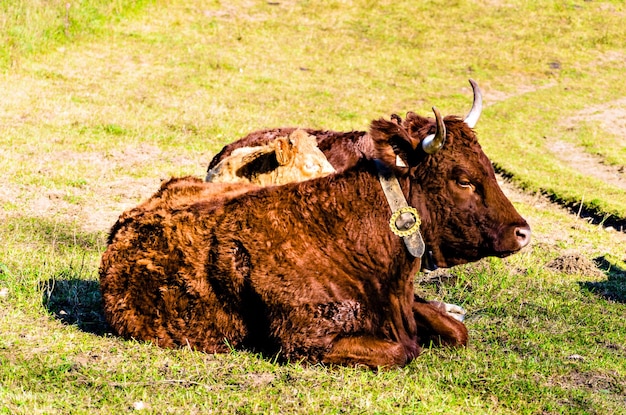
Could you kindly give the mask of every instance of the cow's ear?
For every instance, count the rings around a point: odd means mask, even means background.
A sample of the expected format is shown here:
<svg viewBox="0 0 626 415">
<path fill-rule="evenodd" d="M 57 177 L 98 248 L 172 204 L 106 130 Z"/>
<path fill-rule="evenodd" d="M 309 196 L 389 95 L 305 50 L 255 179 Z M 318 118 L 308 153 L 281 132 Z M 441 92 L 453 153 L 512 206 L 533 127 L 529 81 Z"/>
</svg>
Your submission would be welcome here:
<svg viewBox="0 0 626 415">
<path fill-rule="evenodd" d="M 407 174 L 416 148 L 419 144 L 418 140 L 414 139 L 402 125 L 401 119 L 397 116 L 393 115 L 391 120 L 380 119 L 372 122 L 370 126 L 370 134 L 374 147 L 374 156 L 381 161 L 396 174 L 401 175 Z"/>
<path fill-rule="evenodd" d="M 276 158 L 280 165 L 286 165 L 290 163 L 294 159 L 295 155 L 295 151 L 294 146 L 288 137 L 279 137 L 275 139 L 274 143 Z"/>
</svg>

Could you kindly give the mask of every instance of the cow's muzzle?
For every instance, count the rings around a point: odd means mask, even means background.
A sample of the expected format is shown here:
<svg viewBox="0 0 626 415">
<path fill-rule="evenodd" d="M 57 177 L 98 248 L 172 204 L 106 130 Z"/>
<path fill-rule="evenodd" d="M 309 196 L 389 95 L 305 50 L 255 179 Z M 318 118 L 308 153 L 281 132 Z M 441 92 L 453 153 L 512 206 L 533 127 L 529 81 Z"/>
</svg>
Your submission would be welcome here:
<svg viewBox="0 0 626 415">
<path fill-rule="evenodd" d="M 494 255 L 502 258 L 513 254 L 519 251 L 530 243 L 531 237 L 531 228 L 525 223 L 522 225 L 508 227 L 504 234 L 501 237 L 494 247 L 494 252 L 487 255 Z"/>
<path fill-rule="evenodd" d="M 531 237 L 531 231 L 530 226 L 526 225 L 524 226 L 515 228 L 515 236 L 517 240 L 520 249 L 524 248 L 526 246 L 530 243 Z"/>
</svg>

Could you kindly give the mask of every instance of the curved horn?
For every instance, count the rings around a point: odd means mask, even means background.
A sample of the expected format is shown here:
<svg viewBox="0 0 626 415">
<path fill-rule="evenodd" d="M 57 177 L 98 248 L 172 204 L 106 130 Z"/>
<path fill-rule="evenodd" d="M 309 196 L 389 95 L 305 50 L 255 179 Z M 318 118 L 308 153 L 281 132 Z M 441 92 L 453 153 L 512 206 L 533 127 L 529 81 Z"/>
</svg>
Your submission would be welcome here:
<svg viewBox="0 0 626 415">
<path fill-rule="evenodd" d="M 468 114 L 465 118 L 464 121 L 470 128 L 474 128 L 481 114 L 482 110 L 482 94 L 477 84 L 473 79 L 468 79 L 472 87 L 474 96 L 472 108 Z"/>
<path fill-rule="evenodd" d="M 445 141 L 446 135 L 446 128 L 442 117 L 439 111 L 435 107 L 431 107 L 435 115 L 436 123 L 437 127 L 435 133 L 428 136 L 422 141 L 422 149 L 428 154 L 434 154 L 443 147 Z"/>
</svg>

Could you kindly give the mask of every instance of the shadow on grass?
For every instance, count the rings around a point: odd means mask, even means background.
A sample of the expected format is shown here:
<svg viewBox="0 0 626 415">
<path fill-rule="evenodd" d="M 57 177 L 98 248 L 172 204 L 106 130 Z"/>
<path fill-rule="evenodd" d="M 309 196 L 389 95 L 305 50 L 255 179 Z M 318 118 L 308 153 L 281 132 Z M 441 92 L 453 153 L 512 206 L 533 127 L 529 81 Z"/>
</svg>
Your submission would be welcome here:
<svg viewBox="0 0 626 415">
<path fill-rule="evenodd" d="M 65 324 L 75 325 L 85 332 L 101 335 L 110 331 L 103 316 L 99 283 L 93 276 L 93 271 L 86 263 L 86 258 L 95 255 L 99 256 L 104 244 L 104 235 L 100 232 L 87 233 L 81 230 L 76 224 L 33 217 L 17 217 L 6 223 L 7 229 L 19 233 L 19 238 L 33 246 L 52 247 L 54 257 L 51 261 L 59 261 L 59 267 L 49 279 L 41 282 L 43 305 L 53 316 Z M 18 238 L 18 243 L 23 243 Z"/>
<path fill-rule="evenodd" d="M 50 313 L 56 318 L 65 324 L 70 325 L 75 325 L 83 331 L 98 335 L 103 335 L 111 331 L 110 330 L 105 320 L 102 307 L 100 290 L 98 281 L 73 278 L 65 278 L 61 275 L 52 278 L 45 283 L 43 303 Z"/>
<path fill-rule="evenodd" d="M 14 245 L 22 251 L 20 255 L 28 257 L 27 250 L 39 251 L 40 247 L 42 254 L 33 255 L 32 262 L 25 261 L 24 267 L 41 272 L 42 262 L 47 265 L 43 269 L 55 269 L 48 279 L 40 282 L 43 304 L 50 313 L 65 324 L 78 326 L 83 331 L 100 335 L 109 331 L 103 315 L 99 283 L 93 275 L 92 265 L 86 265 L 87 259 L 92 260 L 94 256 L 99 256 L 105 245 L 105 236 L 103 232 L 84 232 L 77 223 L 53 220 L 45 218 L 25 216 L 17 216 L 5 220 L 0 228 L 0 241 L 6 238 L 9 246 Z M 0 264 L 0 274 L 9 272 L 4 264 Z"/>
<path fill-rule="evenodd" d="M 604 271 L 608 276 L 607 281 L 593 282 L 581 282 L 580 285 L 591 292 L 609 300 L 622 303 L 626 303 L 626 270 L 612 263 L 604 257 L 599 257 L 594 259 L 594 261 L 598 267 Z"/>
</svg>

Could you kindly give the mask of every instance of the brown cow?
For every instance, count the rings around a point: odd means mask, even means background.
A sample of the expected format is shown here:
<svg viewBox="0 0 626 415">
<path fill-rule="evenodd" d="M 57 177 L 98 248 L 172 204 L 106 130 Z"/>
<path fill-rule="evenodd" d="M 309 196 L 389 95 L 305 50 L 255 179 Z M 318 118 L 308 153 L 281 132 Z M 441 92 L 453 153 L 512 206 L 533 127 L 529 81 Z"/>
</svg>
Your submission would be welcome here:
<svg viewBox="0 0 626 415">
<path fill-rule="evenodd" d="M 434 264 L 447 267 L 492 255 L 506 257 L 529 243 L 530 229 L 498 187 L 491 164 L 482 151 L 470 126 L 462 118 L 446 117 L 445 122 L 435 110 L 435 121 L 411 113 L 404 122 L 394 115 L 391 121 L 381 119 L 371 123 L 372 156 L 381 162 L 365 157 L 336 174 L 303 182 L 254 189 L 233 197 L 201 197 L 204 191 L 198 182 L 188 185 L 198 193 L 179 204 L 155 203 L 146 209 L 140 208 L 114 227 L 99 270 L 105 315 L 113 330 L 125 337 L 153 341 L 164 347 L 185 346 L 208 352 L 225 352 L 231 347 L 255 349 L 280 354 L 285 359 L 376 367 L 403 365 L 419 354 L 419 345 L 429 338 L 452 344 L 466 342 L 465 326 L 413 294 L 413 277 L 420 268 L 421 258 L 397 234 L 420 230 Z M 417 226 L 408 225 L 408 231 L 400 215 L 390 226 L 391 207 L 381 184 L 393 182 L 395 176 L 408 205 L 416 209 Z"/>
</svg>

